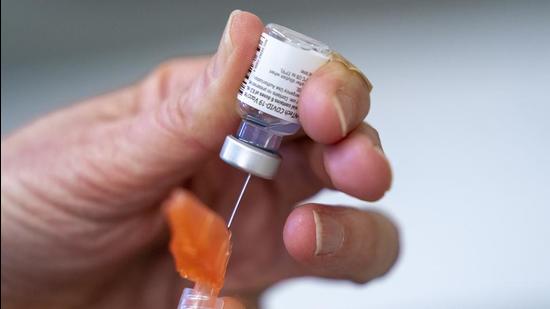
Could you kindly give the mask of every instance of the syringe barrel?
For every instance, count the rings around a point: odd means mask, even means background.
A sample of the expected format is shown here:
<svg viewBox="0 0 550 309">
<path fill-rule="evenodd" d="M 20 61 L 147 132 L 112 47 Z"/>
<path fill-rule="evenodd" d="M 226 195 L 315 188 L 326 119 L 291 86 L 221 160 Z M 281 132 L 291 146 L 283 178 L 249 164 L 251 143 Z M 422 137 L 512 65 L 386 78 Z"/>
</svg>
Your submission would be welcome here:
<svg viewBox="0 0 550 309">
<path fill-rule="evenodd" d="M 200 286 L 197 283 L 194 288 L 186 288 L 184 289 L 177 308 L 180 309 L 221 309 L 224 303 L 218 298 L 216 293 L 211 289 Z"/>
</svg>

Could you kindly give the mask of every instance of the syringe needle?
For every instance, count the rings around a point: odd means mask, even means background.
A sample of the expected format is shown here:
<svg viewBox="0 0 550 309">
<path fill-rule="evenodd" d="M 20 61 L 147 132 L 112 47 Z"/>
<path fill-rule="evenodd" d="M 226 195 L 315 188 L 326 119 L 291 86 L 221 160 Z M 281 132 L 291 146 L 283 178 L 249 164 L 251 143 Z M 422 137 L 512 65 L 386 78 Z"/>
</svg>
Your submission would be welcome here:
<svg viewBox="0 0 550 309">
<path fill-rule="evenodd" d="M 235 205 L 231 215 L 228 222 L 227 226 L 228 230 L 230 228 L 235 216 L 243 196 L 249 182 L 251 178 L 251 174 L 248 174 L 242 188 Z"/>
</svg>

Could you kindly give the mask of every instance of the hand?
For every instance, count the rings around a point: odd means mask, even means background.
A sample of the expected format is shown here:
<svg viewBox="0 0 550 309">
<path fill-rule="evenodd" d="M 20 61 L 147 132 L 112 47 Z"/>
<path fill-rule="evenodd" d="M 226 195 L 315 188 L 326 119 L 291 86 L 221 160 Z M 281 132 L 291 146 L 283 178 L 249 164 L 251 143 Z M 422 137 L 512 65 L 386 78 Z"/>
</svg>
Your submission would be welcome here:
<svg viewBox="0 0 550 309">
<path fill-rule="evenodd" d="M 2 141 L 1 227 L 2 247 L 2 304 L 12 307 L 174 308 L 183 287 L 167 249 L 168 232 L 160 205 L 174 187 L 185 186 L 221 214 L 228 215 L 244 179 L 243 173 L 221 162 L 217 155 L 226 135 L 234 133 L 239 121 L 235 100 L 239 86 L 252 60 L 263 26 L 257 16 L 236 10 L 231 16 L 216 54 L 211 57 L 177 59 L 163 64 L 142 81 L 125 89 L 86 101 L 42 118 Z M 390 188 L 391 172 L 375 129 L 362 122 L 370 106 L 369 91 L 360 76 L 336 61 L 319 68 L 304 86 L 299 105 L 299 114 L 304 132 L 286 140 L 281 149 L 284 160 L 276 180 L 253 179 L 246 194 L 233 227 L 233 250 L 224 293 L 250 300 L 272 284 L 284 278 L 311 275 L 363 283 L 386 273 L 396 260 L 398 249 L 397 230 L 390 221 L 378 213 L 351 208 L 309 204 L 294 208 L 297 203 L 324 188 L 337 189 L 364 200 L 375 201 Z"/>
</svg>

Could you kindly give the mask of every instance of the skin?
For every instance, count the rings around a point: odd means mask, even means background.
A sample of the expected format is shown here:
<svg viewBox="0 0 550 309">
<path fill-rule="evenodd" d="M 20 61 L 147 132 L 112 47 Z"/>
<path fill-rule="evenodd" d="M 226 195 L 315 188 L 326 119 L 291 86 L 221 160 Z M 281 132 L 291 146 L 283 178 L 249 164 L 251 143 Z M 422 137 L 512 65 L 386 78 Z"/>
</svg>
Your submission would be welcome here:
<svg viewBox="0 0 550 309">
<path fill-rule="evenodd" d="M 1 225 L 2 255 L 2 305 L 11 308 L 87 308 L 175 308 L 184 283 L 176 272 L 167 248 L 168 232 L 161 204 L 173 188 L 183 185 L 224 217 L 228 217 L 244 177 L 243 173 L 220 162 L 218 152 L 225 136 L 234 132 L 240 120 L 235 108 L 236 93 L 252 60 L 263 25 L 259 18 L 249 13 L 236 11 L 231 16 L 215 56 L 177 59 L 164 63 L 141 81 L 124 89 L 85 101 L 41 118 L 2 141 Z M 310 204 L 295 207 L 297 203 L 325 188 L 336 189 L 367 201 L 379 200 L 390 187 L 391 171 L 375 130 L 363 121 L 370 107 L 369 90 L 359 75 L 337 62 L 330 62 L 313 74 L 304 87 L 298 109 L 304 132 L 286 139 L 281 149 L 284 160 L 276 179 L 269 181 L 256 178 L 251 181 L 232 230 L 234 245 L 224 290 L 226 308 L 255 307 L 257 296 L 271 285 L 283 279 L 308 275 L 365 283 L 386 273 L 396 261 L 399 245 L 397 229 L 388 219 L 377 213 L 352 208 Z M 341 242 L 330 253 L 316 254 L 318 244 L 328 233 L 321 233 L 315 221 L 337 223 Z"/>
</svg>

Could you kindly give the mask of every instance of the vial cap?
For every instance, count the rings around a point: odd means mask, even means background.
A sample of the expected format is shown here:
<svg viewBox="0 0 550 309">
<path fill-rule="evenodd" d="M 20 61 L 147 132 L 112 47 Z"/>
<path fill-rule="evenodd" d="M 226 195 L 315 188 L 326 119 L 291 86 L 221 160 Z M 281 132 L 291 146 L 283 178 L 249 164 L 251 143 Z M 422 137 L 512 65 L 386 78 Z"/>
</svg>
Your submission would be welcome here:
<svg viewBox="0 0 550 309">
<path fill-rule="evenodd" d="M 262 149 L 242 141 L 231 135 L 227 136 L 220 152 L 220 158 L 227 163 L 246 172 L 265 179 L 271 179 L 275 176 L 281 161 L 280 155 Z"/>
</svg>

